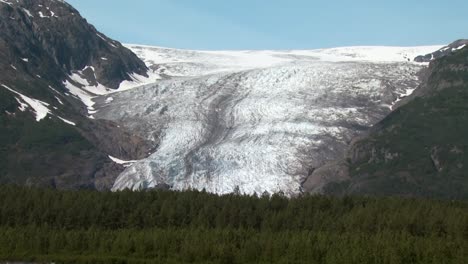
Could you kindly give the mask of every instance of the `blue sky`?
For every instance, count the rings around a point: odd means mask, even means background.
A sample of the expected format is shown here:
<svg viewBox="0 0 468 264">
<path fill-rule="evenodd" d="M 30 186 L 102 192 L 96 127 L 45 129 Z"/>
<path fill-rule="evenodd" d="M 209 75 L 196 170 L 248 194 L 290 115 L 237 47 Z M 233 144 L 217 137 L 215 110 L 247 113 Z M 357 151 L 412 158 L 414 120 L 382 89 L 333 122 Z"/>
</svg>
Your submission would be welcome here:
<svg viewBox="0 0 468 264">
<path fill-rule="evenodd" d="M 302 0 L 121 0 L 66 0 L 71 4 L 86 18 L 102 32 L 113 38 L 125 43 L 134 43 L 179 48 L 202 49 L 304 49 L 359 45 L 394 45 L 404 46 L 444 44 L 460 38 L 468 38 L 468 0 L 453 0 L 446 2 L 439 0 L 330 0 L 326 1 Z"/>
</svg>

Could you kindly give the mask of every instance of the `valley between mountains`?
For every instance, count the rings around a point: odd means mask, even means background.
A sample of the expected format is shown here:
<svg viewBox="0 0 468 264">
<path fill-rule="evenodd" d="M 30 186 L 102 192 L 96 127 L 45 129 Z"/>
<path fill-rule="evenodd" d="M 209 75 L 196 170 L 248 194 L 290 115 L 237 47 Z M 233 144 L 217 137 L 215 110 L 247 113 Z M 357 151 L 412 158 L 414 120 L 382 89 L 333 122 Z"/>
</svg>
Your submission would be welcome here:
<svg viewBox="0 0 468 264">
<path fill-rule="evenodd" d="M 195 189 L 222 194 L 236 192 L 249 194 L 274 193 L 282 192 L 288 195 L 295 195 L 304 191 L 302 185 L 316 170 L 330 162 L 344 158 L 347 148 L 352 140 L 385 117 L 401 99 L 411 94 L 420 84 L 419 73 L 427 65 L 413 62 L 414 57 L 434 51 L 441 47 L 396 48 L 390 47 L 357 47 L 302 51 L 194 51 L 132 45 L 127 46 L 146 62 L 155 81 L 133 89 L 94 98 L 96 112 L 92 115 L 98 119 L 110 120 L 121 124 L 139 136 L 158 143 L 157 149 L 144 159 L 127 163 L 128 167 L 120 174 L 113 186 L 112 190 L 156 188 L 169 188 L 177 190 Z M 310 191 L 320 193 L 330 178 L 317 178 Z M 347 180 L 346 171 L 330 176 L 333 180 Z"/>
<path fill-rule="evenodd" d="M 468 149 L 464 137 L 465 95 L 468 40 L 458 40 L 446 46 L 394 47 L 348 47 L 308 50 L 197 51 L 119 43 L 100 32 L 64 0 L 1 0 L 0 5 L 0 156 L 0 183 L 69 189 L 125 190 L 162 189 L 181 190 L 196 189 L 218 194 L 237 193 L 247 194 L 280 193 L 291 196 L 307 193 L 340 195 L 359 194 L 437 197 L 465 199 L 468 188 L 464 169 L 468 164 L 465 153 Z"/>
<path fill-rule="evenodd" d="M 363 46 L 301 50 L 194 50 L 121 43 L 101 33 L 68 2 L 74 3 L 95 18 L 110 18 L 114 34 L 137 41 L 141 34 L 159 41 L 176 36 L 172 45 L 193 46 L 200 40 L 218 45 L 232 37 L 255 45 L 255 38 L 273 37 L 260 46 L 328 44 L 327 35 L 352 43 L 382 39 L 420 43 L 428 38 L 439 39 L 462 28 L 462 3 L 441 8 L 436 2 L 421 7 L 407 2 L 339 4 L 323 11 L 317 3 L 279 3 L 266 5 L 253 1 L 186 3 L 175 1 L 113 1 L 31 0 L 0 0 L 0 263 L 328 263 L 332 264 L 393 263 L 468 263 L 468 39 L 459 39 L 447 45 L 405 47 Z M 229 26 L 241 21 L 253 34 L 233 34 Z M 210 36 L 202 34 L 211 13 L 223 32 L 207 27 Z M 272 28 L 274 35 L 263 31 L 258 22 Z M 418 34 L 407 27 L 416 25 Z M 306 18 L 320 19 L 320 24 Z"/>
</svg>

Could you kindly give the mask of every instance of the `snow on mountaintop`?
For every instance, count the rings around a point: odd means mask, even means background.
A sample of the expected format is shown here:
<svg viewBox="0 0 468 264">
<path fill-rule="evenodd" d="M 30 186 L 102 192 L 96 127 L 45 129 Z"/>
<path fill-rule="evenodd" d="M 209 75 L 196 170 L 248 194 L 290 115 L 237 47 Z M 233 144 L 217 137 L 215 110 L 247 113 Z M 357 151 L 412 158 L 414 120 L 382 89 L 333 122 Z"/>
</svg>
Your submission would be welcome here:
<svg viewBox="0 0 468 264">
<path fill-rule="evenodd" d="M 380 62 L 403 62 L 405 61 L 412 62 L 416 56 L 417 56 L 437 49 L 444 45 L 437 45 L 433 46 L 402 47 L 378 46 L 366 46 L 346 47 L 336 48 L 305 51 L 293 51 L 293 53 L 313 56 L 317 56 L 321 61 L 335 61 L 339 62 L 348 61 L 357 61 Z"/>
<path fill-rule="evenodd" d="M 117 90 L 112 90 L 98 83 L 92 84 L 83 78 L 83 71 L 90 67 L 94 73 L 94 68 L 90 66 L 85 67 L 82 71 L 78 71 L 69 76 L 75 84 L 65 81 L 65 85 L 71 93 L 81 99 L 88 108 L 90 116 L 95 113 L 93 98 L 97 95 L 103 95 L 127 90 L 148 84 L 154 83 L 166 76 L 199 76 L 223 72 L 238 71 L 251 69 L 272 67 L 282 65 L 304 63 L 316 61 L 339 62 L 355 62 L 359 61 L 376 62 L 412 62 L 414 57 L 439 49 L 442 46 L 400 47 L 371 46 L 334 48 L 328 49 L 280 51 L 269 50 L 219 51 L 205 51 L 187 50 L 130 44 L 124 45 L 137 54 L 147 65 L 151 69 L 147 77 L 136 74 L 131 74 L 132 81 L 123 81 Z"/>
<path fill-rule="evenodd" d="M 325 49 L 305 50 L 287 50 L 283 51 L 279 50 L 252 50 L 230 51 L 202 51 L 177 49 L 130 44 L 124 45 L 137 54 L 150 67 L 157 64 L 186 63 L 192 63 L 198 65 L 202 62 L 205 64 L 205 74 L 227 71 L 234 71 L 244 69 L 262 68 L 271 67 L 283 64 L 312 61 L 343 62 L 412 62 L 415 57 L 419 55 L 435 51 L 444 45 L 428 46 L 408 47 L 368 46 L 346 47 Z M 206 65 L 211 65 L 213 68 L 206 68 Z"/>
</svg>

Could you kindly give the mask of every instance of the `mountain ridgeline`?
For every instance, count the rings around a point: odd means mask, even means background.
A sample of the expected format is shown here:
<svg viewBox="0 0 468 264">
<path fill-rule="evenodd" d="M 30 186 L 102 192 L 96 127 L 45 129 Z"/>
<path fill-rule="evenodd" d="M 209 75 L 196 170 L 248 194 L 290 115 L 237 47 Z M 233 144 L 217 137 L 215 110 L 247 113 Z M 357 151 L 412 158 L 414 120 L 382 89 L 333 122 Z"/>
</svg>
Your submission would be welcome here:
<svg viewBox="0 0 468 264">
<path fill-rule="evenodd" d="M 0 153 L 2 157 L 0 163 L 0 183 L 10 183 L 61 188 L 88 188 L 107 189 L 123 167 L 110 161 L 108 155 L 131 159 L 141 158 L 150 149 L 148 142 L 125 131 L 116 124 L 108 121 L 97 121 L 86 117 L 87 110 L 80 100 L 65 88 L 64 82 L 68 81 L 80 88 L 70 77 L 74 72 L 88 68 L 81 76 L 96 84 L 101 84 L 111 89 L 116 89 L 122 81 L 131 81 L 131 74 L 146 75 L 147 69 L 144 63 L 134 54 L 116 41 L 112 40 L 100 33 L 81 16 L 78 11 L 65 2 L 56 0 L 6 0 L 0 2 Z"/>
<path fill-rule="evenodd" d="M 328 185 L 325 192 L 329 194 L 390 195 L 427 197 L 449 199 L 468 199 L 468 175 L 466 171 L 468 167 L 468 108 L 468 52 L 467 41 L 458 41 L 453 44 L 442 49 L 444 51 L 457 47 L 456 49 L 432 61 L 426 75 L 424 82 L 403 105 L 394 111 L 371 130 L 367 135 L 355 140 L 347 154 L 347 160 L 343 162 L 349 169 L 349 177 L 341 181 L 337 181 Z M 434 54 L 441 54 L 440 50 Z"/>
<path fill-rule="evenodd" d="M 468 40 L 466 39 L 460 39 L 434 52 L 424 55 L 417 56 L 414 60 L 414 61 L 419 62 L 430 62 L 434 60 L 434 59 L 438 59 L 451 54 L 467 46 L 468 44 Z"/>
</svg>

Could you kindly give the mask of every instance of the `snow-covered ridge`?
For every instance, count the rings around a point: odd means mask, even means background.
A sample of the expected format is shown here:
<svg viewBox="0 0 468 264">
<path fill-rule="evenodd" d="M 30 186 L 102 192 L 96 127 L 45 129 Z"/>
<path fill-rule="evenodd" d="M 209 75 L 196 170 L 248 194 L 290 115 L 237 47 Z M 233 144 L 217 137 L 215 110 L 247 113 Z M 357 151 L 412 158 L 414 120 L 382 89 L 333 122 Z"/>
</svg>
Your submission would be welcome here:
<svg viewBox="0 0 468 264">
<path fill-rule="evenodd" d="M 415 61 L 429 63 L 434 60 L 448 55 L 459 51 L 465 48 L 468 44 L 468 40 L 466 39 L 459 39 L 450 44 L 446 46 L 444 46 L 439 49 L 435 51 L 420 55 L 415 58 Z"/>
</svg>

